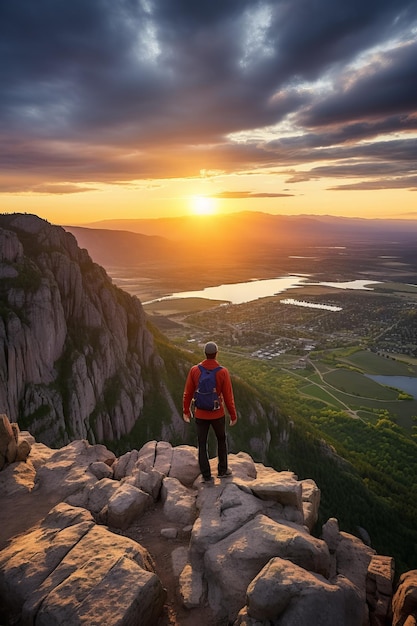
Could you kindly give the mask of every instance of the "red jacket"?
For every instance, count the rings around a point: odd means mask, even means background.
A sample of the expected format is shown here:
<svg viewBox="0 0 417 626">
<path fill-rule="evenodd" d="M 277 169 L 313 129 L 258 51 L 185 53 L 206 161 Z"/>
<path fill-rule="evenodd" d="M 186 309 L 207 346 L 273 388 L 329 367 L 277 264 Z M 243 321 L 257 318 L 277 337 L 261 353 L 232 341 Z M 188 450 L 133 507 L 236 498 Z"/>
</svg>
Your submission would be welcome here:
<svg viewBox="0 0 417 626">
<path fill-rule="evenodd" d="M 221 401 L 221 406 L 218 410 L 211 411 L 195 408 L 195 417 L 202 419 L 216 419 L 225 416 L 224 404 L 229 412 L 232 423 L 237 421 L 237 417 L 232 386 L 229 372 L 224 366 L 216 374 L 216 389 Z M 201 372 L 197 364 L 191 367 L 186 380 L 183 398 L 183 413 L 188 416 L 190 415 L 190 405 L 197 387 Z M 220 366 L 216 359 L 206 359 L 200 363 L 205 369 L 213 369 Z"/>
</svg>

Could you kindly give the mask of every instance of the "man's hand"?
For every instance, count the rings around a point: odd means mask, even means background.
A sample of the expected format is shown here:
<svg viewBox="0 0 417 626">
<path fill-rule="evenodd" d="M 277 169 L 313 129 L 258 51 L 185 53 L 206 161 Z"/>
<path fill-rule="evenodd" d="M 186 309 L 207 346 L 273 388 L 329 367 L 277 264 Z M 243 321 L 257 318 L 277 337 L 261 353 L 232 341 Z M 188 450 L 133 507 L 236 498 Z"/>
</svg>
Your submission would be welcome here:
<svg viewBox="0 0 417 626">
<path fill-rule="evenodd" d="M 186 423 L 190 423 L 190 414 L 187 414 L 183 413 L 183 419 Z"/>
<path fill-rule="evenodd" d="M 233 421 L 231 418 L 229 424 L 231 426 L 235 426 L 237 422 L 237 419 Z"/>
</svg>

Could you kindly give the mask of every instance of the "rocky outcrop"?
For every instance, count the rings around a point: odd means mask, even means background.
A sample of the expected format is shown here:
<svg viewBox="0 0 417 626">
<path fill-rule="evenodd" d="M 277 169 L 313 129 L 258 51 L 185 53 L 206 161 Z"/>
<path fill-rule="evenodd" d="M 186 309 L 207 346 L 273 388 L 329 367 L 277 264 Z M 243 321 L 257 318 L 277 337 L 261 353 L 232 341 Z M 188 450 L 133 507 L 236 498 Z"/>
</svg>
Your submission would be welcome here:
<svg viewBox="0 0 417 626">
<path fill-rule="evenodd" d="M 2 414 L 0 417 L 0 470 L 2 470 L 5 465 L 19 461 L 25 461 L 29 455 L 31 447 L 28 441 L 20 436 L 20 431 L 17 423 L 11 423 L 6 415 Z"/>
<path fill-rule="evenodd" d="M 417 623 L 417 570 L 411 570 L 411 571 L 404 573 L 400 578 L 397 590 L 394 596 L 392 605 L 393 613 L 392 626 L 415 626 Z"/>
<path fill-rule="evenodd" d="M 320 492 L 313 480 L 301 481 L 291 472 L 278 472 L 254 461 L 247 453 L 228 455 L 232 475 L 209 486 L 201 482 L 196 449 L 189 446 L 172 446 L 167 442 L 153 441 L 116 459 L 104 446 L 75 441 L 59 450 L 51 450 L 33 440 L 28 433 L 20 433 L 32 445 L 28 462 L 10 464 L 0 475 L 0 495 L 14 492 L 10 485 L 16 478 L 13 467 L 31 464 L 33 469 L 25 488 L 35 498 L 44 493 L 54 493 L 59 503 L 30 533 L 15 538 L 0 553 L 0 602 L 9 608 L 6 618 L 29 624 L 96 623 L 117 624 L 155 625 L 162 609 L 164 593 L 148 553 L 138 544 L 119 536 L 122 530 L 139 523 L 148 507 L 159 501 L 168 525 L 160 531 L 165 540 L 175 539 L 178 527 L 187 528 L 190 538 L 187 546 L 172 550 L 172 568 L 177 577 L 178 591 L 182 603 L 189 611 L 208 604 L 217 623 L 244 626 L 315 624 L 322 626 L 381 626 L 388 623 L 393 575 L 393 559 L 379 556 L 359 539 L 339 530 L 337 519 L 332 518 L 323 527 L 321 538 L 313 536 L 310 531 L 317 520 Z M 398 625 L 405 623 L 404 602 L 399 595 Z M 211 459 L 214 475 L 218 459 Z M 405 591 L 404 598 L 412 597 L 413 591 Z M 110 529 L 120 529 L 116 536 Z"/>
<path fill-rule="evenodd" d="M 13 422 L 18 422 L 22 429 L 29 428 L 38 441 L 54 446 L 62 446 L 75 439 L 87 439 L 91 442 L 115 440 L 130 432 L 136 421 L 141 417 L 146 399 L 156 394 L 166 396 L 167 414 L 175 414 L 175 408 L 166 389 L 160 386 L 160 377 L 154 389 L 153 374 L 161 369 L 162 361 L 155 352 L 152 336 L 146 327 L 145 315 L 139 300 L 115 287 L 103 268 L 93 263 L 86 250 L 80 250 L 73 235 L 32 215 L 0 215 L 0 309 L 0 406 Z"/>
<path fill-rule="evenodd" d="M 155 574 L 151 558 L 145 549 L 130 539 L 116 535 L 102 526 L 97 526 L 90 513 L 83 509 L 59 503 L 46 517 L 38 527 L 11 544 L 0 553 L 0 590 L 3 606 L 7 608 L 8 614 L 16 616 L 21 624 L 57 625 L 62 624 L 94 624 L 105 623 L 109 625 L 155 624 L 164 604 L 165 594 L 159 579 Z"/>
</svg>

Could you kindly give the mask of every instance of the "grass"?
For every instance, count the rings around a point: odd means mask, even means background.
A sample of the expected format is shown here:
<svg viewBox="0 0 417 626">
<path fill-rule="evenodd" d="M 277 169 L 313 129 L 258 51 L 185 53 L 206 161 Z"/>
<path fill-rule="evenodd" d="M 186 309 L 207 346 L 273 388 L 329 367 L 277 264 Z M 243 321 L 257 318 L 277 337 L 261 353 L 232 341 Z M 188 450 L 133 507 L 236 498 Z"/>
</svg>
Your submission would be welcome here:
<svg viewBox="0 0 417 626">
<path fill-rule="evenodd" d="M 347 394 L 361 397 L 381 400 L 394 401 L 397 399 L 398 393 L 391 389 L 376 382 L 357 372 L 340 369 L 331 371 L 324 375 L 324 381 L 330 385 Z"/>
<path fill-rule="evenodd" d="M 346 409 L 344 403 L 338 401 L 335 396 L 331 395 L 325 389 L 321 387 L 316 384 L 312 384 L 300 388 L 299 390 L 301 394 L 320 400 L 325 403 L 333 407 L 342 410 Z"/>
<path fill-rule="evenodd" d="M 293 393 L 312 402 L 322 403 L 322 408 L 355 412 L 357 416 L 370 423 L 375 423 L 381 411 L 388 412 L 393 421 L 410 433 L 415 423 L 414 418 L 417 414 L 417 400 L 398 400 L 398 392 L 394 389 L 381 385 L 366 377 L 365 373 L 387 375 L 404 375 L 404 366 L 408 377 L 413 374 L 401 360 L 386 359 L 373 353 L 357 349 L 341 350 L 309 357 L 316 368 L 314 372 L 310 367 L 295 370 L 278 358 L 269 361 L 240 357 L 233 353 L 224 355 L 232 371 L 240 371 L 244 379 L 251 379 L 254 383 L 263 379 L 271 381 L 270 385 L 275 385 L 274 380 L 284 377 L 292 381 Z M 349 360 L 356 371 L 344 369 L 343 365 Z M 356 370 L 362 370 L 363 374 Z"/>
<path fill-rule="evenodd" d="M 361 350 L 347 357 L 340 356 L 340 361 L 354 366 L 361 369 L 368 374 L 377 375 L 410 376 L 417 375 L 417 367 L 411 363 L 407 363 L 397 358 L 388 358 L 368 351 Z"/>
<path fill-rule="evenodd" d="M 203 298 L 172 298 L 174 299 L 158 300 L 144 305 L 144 310 L 149 314 L 159 314 L 167 316 L 176 315 L 180 314 L 185 315 L 202 311 L 219 306 L 224 301 L 216 301 Z"/>
</svg>

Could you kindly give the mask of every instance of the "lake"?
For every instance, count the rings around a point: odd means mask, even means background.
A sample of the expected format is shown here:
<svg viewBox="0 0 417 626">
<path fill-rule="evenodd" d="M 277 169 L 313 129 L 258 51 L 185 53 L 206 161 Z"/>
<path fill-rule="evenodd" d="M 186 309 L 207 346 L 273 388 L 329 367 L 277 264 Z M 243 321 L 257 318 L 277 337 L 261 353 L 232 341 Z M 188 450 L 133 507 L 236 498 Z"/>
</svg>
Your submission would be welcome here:
<svg viewBox="0 0 417 626">
<path fill-rule="evenodd" d="M 224 284 L 205 288 L 201 290 L 180 292 L 144 303 L 142 304 L 148 304 L 165 300 L 187 298 L 205 298 L 205 299 L 226 301 L 235 304 L 247 303 L 260 298 L 269 297 L 305 285 L 326 286 L 341 289 L 366 290 L 372 290 L 372 285 L 379 284 L 368 280 L 358 280 L 343 282 L 310 282 L 308 277 L 299 275 L 292 275 L 284 277 L 280 277 L 269 279 L 254 280 L 240 283 Z"/>
<path fill-rule="evenodd" d="M 380 384 L 385 385 L 399 389 L 411 395 L 417 400 L 417 378 L 413 377 L 401 376 L 373 375 L 366 375 L 367 377 Z"/>
</svg>

